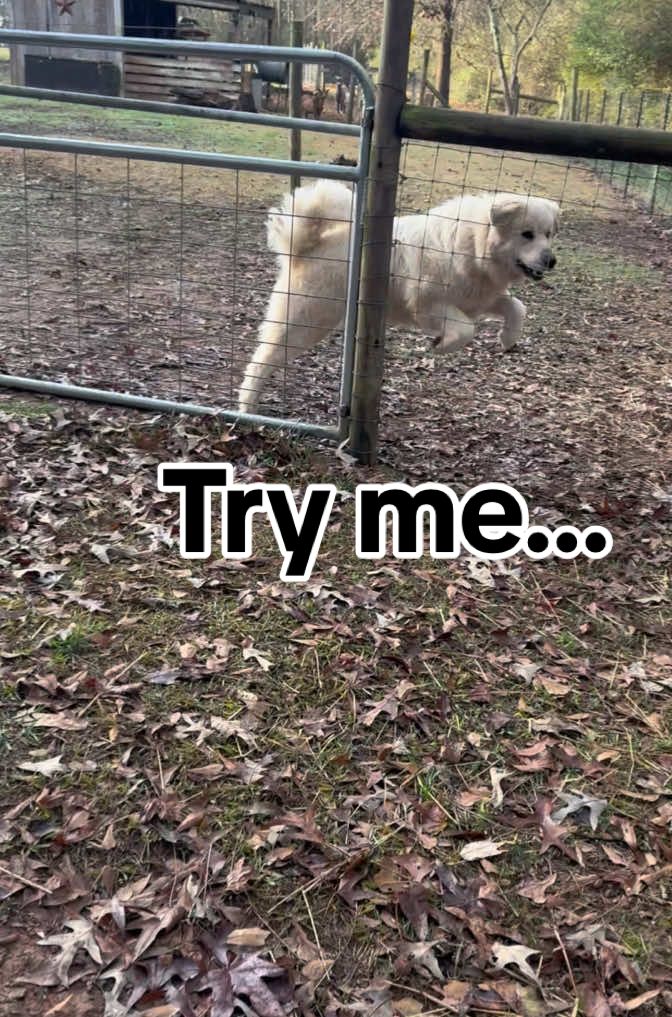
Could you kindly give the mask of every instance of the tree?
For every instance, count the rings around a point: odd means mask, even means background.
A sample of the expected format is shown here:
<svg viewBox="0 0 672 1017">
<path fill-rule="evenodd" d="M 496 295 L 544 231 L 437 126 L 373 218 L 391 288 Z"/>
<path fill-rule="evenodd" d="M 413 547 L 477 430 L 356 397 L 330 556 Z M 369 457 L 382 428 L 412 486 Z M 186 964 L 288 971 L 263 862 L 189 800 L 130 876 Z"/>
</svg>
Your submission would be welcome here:
<svg viewBox="0 0 672 1017">
<path fill-rule="evenodd" d="M 307 0 L 294 4 L 294 16 L 304 18 L 306 26 L 306 37 L 332 48 L 345 52 L 351 52 L 355 43 L 360 54 L 373 52 L 379 46 L 382 28 L 383 3 L 379 0 Z"/>
<path fill-rule="evenodd" d="M 586 0 L 574 32 L 572 59 L 576 66 L 589 75 L 612 79 L 633 87 L 649 84 L 668 85 L 672 82 L 672 6 L 668 0 Z"/>
<path fill-rule="evenodd" d="M 459 4 L 459 0 L 420 0 L 419 11 L 429 21 L 438 22 L 441 31 L 438 70 L 436 84 L 436 88 L 445 105 L 449 105 L 452 56 L 455 22 Z"/>
<path fill-rule="evenodd" d="M 514 114 L 518 112 L 519 72 L 522 59 L 528 49 L 537 37 L 545 17 L 555 0 L 485 0 L 487 16 L 507 114 Z"/>
</svg>

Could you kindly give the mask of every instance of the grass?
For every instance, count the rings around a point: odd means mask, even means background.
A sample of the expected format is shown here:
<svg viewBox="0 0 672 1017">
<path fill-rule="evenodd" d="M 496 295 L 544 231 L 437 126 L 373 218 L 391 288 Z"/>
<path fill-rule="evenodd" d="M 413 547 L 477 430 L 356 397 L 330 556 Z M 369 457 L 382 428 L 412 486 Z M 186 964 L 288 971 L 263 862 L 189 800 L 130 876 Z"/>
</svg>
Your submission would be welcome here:
<svg viewBox="0 0 672 1017">
<path fill-rule="evenodd" d="M 577 162 L 572 170 L 570 189 L 566 159 L 474 150 L 426 143 L 411 143 L 404 146 L 399 204 L 402 211 L 414 211 L 433 206 L 465 188 L 474 191 L 494 188 L 562 199 L 569 209 L 607 215 L 618 209 L 618 201 L 606 188 L 597 189 L 594 175 Z M 38 133 L 85 137 L 269 158 L 289 158 L 289 136 L 286 130 L 200 120 L 196 118 L 154 115 L 138 112 L 0 97 L 0 120 L 9 130 Z M 233 196 L 269 201 L 287 186 L 284 180 L 264 173 L 237 173 L 219 170 L 206 171 L 141 162 L 131 167 L 131 185 L 147 193 L 184 192 L 189 199 L 199 195 L 213 201 L 230 201 Z M 329 163 L 339 156 L 356 157 L 358 144 L 354 138 L 304 133 L 302 159 Z M 77 169 L 84 179 L 126 184 L 127 168 L 124 161 L 80 156 Z M 50 165 L 72 166 L 72 157 L 51 156 Z"/>
<path fill-rule="evenodd" d="M 14 396 L 4 392 L 0 394 L 0 412 L 23 418 L 47 416 L 53 413 L 58 407 L 56 403 L 46 400 L 36 401 Z"/>
<path fill-rule="evenodd" d="M 114 110 L 69 104 L 19 100 L 9 97 L 0 97 L 0 121 L 6 130 L 51 135 L 62 134 L 69 136 L 206 151 L 218 151 L 230 154 L 280 159 L 289 159 L 289 135 L 287 131 L 263 126 L 258 127 L 170 115 L 162 116 L 126 110 Z M 238 189 L 235 172 L 218 170 L 211 172 L 185 167 L 187 194 L 200 192 L 211 198 L 221 194 L 228 202 Z M 331 162 L 340 155 L 356 157 L 357 139 L 304 133 L 302 154 L 303 160 Z M 164 191 L 167 185 L 178 194 L 180 186 L 178 167 L 141 162 L 132 167 L 134 182 L 141 180 L 144 192 Z M 125 181 L 127 171 L 125 161 L 86 157 L 79 157 L 79 172 L 85 178 L 110 182 Z M 270 174 L 241 174 L 244 190 L 248 195 L 263 198 L 275 195 L 279 188 L 278 179 Z M 71 159 L 56 156 L 50 161 L 71 165 Z"/>
<path fill-rule="evenodd" d="M 592 245 L 578 241 L 564 244 L 561 238 L 559 244 L 564 272 L 570 277 L 579 277 L 593 282 L 602 287 L 614 287 L 624 283 L 635 286 L 654 285 L 663 281 L 663 274 L 650 266 L 616 252 L 598 252 Z"/>
<path fill-rule="evenodd" d="M 625 193 L 646 207 L 650 207 L 653 195 L 654 178 L 657 174 L 655 198 L 655 212 L 664 215 L 672 214 L 672 169 L 668 167 L 656 167 L 646 164 L 631 164 L 625 163 L 613 165 L 601 161 L 598 165 L 602 174 L 610 180 L 616 190 Z"/>
</svg>

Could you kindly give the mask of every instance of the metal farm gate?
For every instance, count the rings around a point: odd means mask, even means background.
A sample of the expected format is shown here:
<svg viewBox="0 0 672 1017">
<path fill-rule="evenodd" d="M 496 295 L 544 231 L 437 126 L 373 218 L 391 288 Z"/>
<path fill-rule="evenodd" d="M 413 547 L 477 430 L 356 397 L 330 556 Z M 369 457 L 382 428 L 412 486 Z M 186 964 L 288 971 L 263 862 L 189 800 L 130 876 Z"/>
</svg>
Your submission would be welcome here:
<svg viewBox="0 0 672 1017">
<path fill-rule="evenodd" d="M 187 59 L 196 56 L 223 61 L 270 61 L 338 65 L 362 87 L 364 115 L 361 125 L 9 85 L 0 85 L 0 268 L 4 279 L 0 324 L 0 386 L 157 411 L 219 414 L 226 419 L 280 426 L 338 440 L 345 436 L 351 396 L 362 234 L 374 99 L 372 83 L 361 66 L 349 56 L 326 50 L 0 30 L 0 44 L 25 47 L 55 47 Z M 237 412 L 236 390 L 260 326 L 275 274 L 274 259 L 266 250 L 264 234 L 268 207 L 290 186 L 281 177 L 340 181 L 352 186 L 347 283 L 343 301 L 343 344 L 329 346 L 324 362 L 280 364 L 280 395 L 277 382 L 262 413 Z M 267 156 L 268 146 L 287 150 L 292 129 L 322 140 L 317 159 L 302 161 Z M 187 118 L 201 146 L 171 147 L 161 143 L 162 124 L 174 125 L 173 117 Z M 113 123 L 127 140 L 90 140 Z M 77 104 L 70 117 L 56 103 Z M 206 150 L 221 131 L 216 152 Z M 339 145 L 350 146 L 350 159 L 339 152 Z M 121 111 L 113 122 L 106 110 Z M 145 131 L 159 141 L 148 145 Z"/>
</svg>

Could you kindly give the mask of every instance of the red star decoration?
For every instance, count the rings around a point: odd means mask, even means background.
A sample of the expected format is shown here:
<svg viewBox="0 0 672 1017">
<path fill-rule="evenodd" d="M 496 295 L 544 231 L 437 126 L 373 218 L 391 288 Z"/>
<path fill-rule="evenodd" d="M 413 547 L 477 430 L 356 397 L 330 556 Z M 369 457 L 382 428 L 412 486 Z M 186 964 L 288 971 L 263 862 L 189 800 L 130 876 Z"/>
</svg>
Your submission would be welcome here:
<svg viewBox="0 0 672 1017">
<path fill-rule="evenodd" d="M 56 6 L 58 10 L 59 16 L 66 14 L 72 15 L 72 8 L 76 0 L 55 0 Z"/>
</svg>

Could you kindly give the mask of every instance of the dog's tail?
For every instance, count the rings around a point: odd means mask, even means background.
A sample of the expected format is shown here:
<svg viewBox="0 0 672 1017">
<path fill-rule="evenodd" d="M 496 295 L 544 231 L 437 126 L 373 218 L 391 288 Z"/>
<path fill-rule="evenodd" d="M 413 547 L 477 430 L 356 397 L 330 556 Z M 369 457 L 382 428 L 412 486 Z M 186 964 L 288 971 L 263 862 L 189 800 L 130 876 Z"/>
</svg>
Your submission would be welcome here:
<svg viewBox="0 0 672 1017">
<path fill-rule="evenodd" d="M 348 186 L 335 181 L 320 181 L 316 184 L 298 188 L 291 194 L 285 195 L 279 207 L 271 209 L 267 224 L 268 247 L 279 256 L 303 257 L 309 255 L 331 231 L 342 227 L 343 223 L 352 222 L 354 193 Z"/>
</svg>

